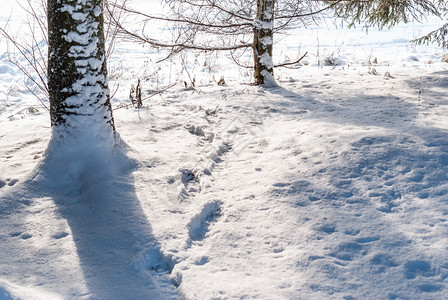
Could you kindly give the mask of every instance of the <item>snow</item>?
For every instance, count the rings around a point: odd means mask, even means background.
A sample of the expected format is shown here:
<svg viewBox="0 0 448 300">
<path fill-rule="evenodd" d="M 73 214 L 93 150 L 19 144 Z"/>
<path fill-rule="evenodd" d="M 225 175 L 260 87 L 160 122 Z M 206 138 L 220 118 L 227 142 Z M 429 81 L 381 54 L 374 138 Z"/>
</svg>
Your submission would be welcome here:
<svg viewBox="0 0 448 300">
<path fill-rule="evenodd" d="M 258 29 L 263 29 L 272 30 L 273 26 L 273 22 L 271 21 L 267 21 L 256 19 L 255 19 L 254 23 L 254 27 Z M 266 20 L 270 20 L 271 19 L 265 16 Z"/>
<path fill-rule="evenodd" d="M 269 54 L 268 52 L 264 52 L 260 57 L 260 63 L 268 69 L 272 69 L 274 67 L 272 58 Z"/>
<path fill-rule="evenodd" d="M 207 54 L 184 56 L 189 75 L 177 57 L 160 65 L 152 64 L 166 54 L 120 41 L 110 61 L 115 72 L 110 85 L 119 88 L 112 101 L 118 136 L 111 137 L 95 131 L 84 140 L 51 140 L 50 115 L 22 85 L 23 75 L 3 57 L 0 64 L 0 299 L 401 299 L 448 299 L 448 141 L 447 100 L 448 64 L 442 61 L 444 51 L 435 46 L 414 46 L 407 41 L 437 26 L 438 21 L 430 19 L 427 24 L 402 24 L 389 31 L 318 27 L 295 30 L 291 37 L 274 36 L 274 62 L 280 62 L 307 54 L 299 69 L 275 69 L 276 87 L 251 86 L 252 74 L 233 65 L 224 57 Z M 156 89 L 174 82 L 175 86 L 145 101 L 142 109 L 127 108 L 130 85 L 135 83 L 141 78 L 144 98 Z M 183 82 L 194 78 L 197 86 L 186 88 Z M 217 86 L 216 80 L 225 76 L 226 86 Z M 118 145 L 111 151 L 109 137 Z M 87 118 L 80 130 L 90 127 Z M 325 64 L 326 58 L 333 58 L 335 63 Z M 96 144 L 98 136 L 107 140 Z"/>
<path fill-rule="evenodd" d="M 264 78 L 264 84 L 262 84 L 266 87 L 273 87 L 277 86 L 277 82 L 276 82 L 274 77 L 270 72 L 266 70 L 262 70 L 261 73 L 261 74 Z M 264 60 L 268 63 L 269 63 L 269 61 L 268 59 Z M 271 63 L 272 61 L 272 59 L 270 59 Z M 271 57 L 269 56 L 268 56 L 269 58 Z"/>
<path fill-rule="evenodd" d="M 54 294 L 49 293 L 38 288 L 33 288 L 15 285 L 8 282 L 0 282 L 0 299 L 5 300 L 29 299 L 33 300 L 46 299 L 51 299 L 58 300 L 62 298 Z"/>
</svg>

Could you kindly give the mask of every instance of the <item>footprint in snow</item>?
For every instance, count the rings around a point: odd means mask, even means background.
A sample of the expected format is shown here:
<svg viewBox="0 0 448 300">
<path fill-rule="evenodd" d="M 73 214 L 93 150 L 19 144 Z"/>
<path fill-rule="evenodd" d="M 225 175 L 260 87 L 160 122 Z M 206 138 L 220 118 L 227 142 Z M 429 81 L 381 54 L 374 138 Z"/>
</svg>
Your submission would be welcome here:
<svg viewBox="0 0 448 300">
<path fill-rule="evenodd" d="M 330 234 L 334 233 L 336 230 L 336 226 L 333 224 L 325 224 L 321 226 L 320 225 L 319 230 L 325 233 Z"/>
<path fill-rule="evenodd" d="M 368 243 L 380 240 L 380 238 L 375 236 L 370 236 L 368 237 L 362 237 L 355 240 L 356 242 L 361 244 Z"/>
<path fill-rule="evenodd" d="M 13 232 L 8 235 L 11 237 L 19 237 L 24 240 L 26 240 L 32 238 L 32 235 L 30 234 L 19 231 L 15 231 L 17 232 Z"/>
<path fill-rule="evenodd" d="M 358 229 L 349 229 L 344 232 L 347 235 L 351 236 L 355 236 L 359 234 L 360 232 L 360 230 Z"/>
<path fill-rule="evenodd" d="M 371 258 L 371 263 L 375 265 L 382 265 L 390 267 L 395 267 L 399 265 L 393 260 L 393 259 L 391 256 L 385 253 L 379 253 L 375 255 L 374 255 L 372 259 Z"/>
<path fill-rule="evenodd" d="M 214 223 L 221 217 L 222 213 L 222 203 L 219 201 L 214 201 L 208 203 L 204 205 L 199 213 L 193 217 L 188 225 L 189 230 L 189 234 L 191 241 L 200 241 L 205 239 L 206 235 L 209 231 L 209 227 Z"/>
<path fill-rule="evenodd" d="M 209 257 L 205 256 L 202 256 L 198 258 L 194 261 L 194 264 L 199 266 L 204 265 L 209 262 Z"/>
<path fill-rule="evenodd" d="M 362 237 L 358 238 L 351 242 L 342 243 L 329 255 L 343 261 L 353 261 L 356 257 L 368 255 L 370 251 L 367 244 L 370 243 L 375 242 L 380 240 L 380 237 L 370 236 L 368 237 Z"/>
<path fill-rule="evenodd" d="M 439 291 L 444 287 L 442 285 L 432 284 L 422 284 L 424 285 L 419 285 L 417 286 L 420 291 L 423 292 L 431 293 Z"/>
<path fill-rule="evenodd" d="M 9 186 L 13 186 L 20 180 L 16 179 L 7 178 L 5 179 L 0 179 L 0 188 L 2 188 L 7 185 Z"/>
<path fill-rule="evenodd" d="M 53 239 L 60 239 L 65 237 L 69 235 L 67 232 L 59 232 L 53 235 L 52 236 Z"/>
<path fill-rule="evenodd" d="M 417 277 L 417 276 L 426 277 L 431 277 L 435 276 L 436 273 L 429 262 L 422 260 L 412 260 L 414 261 L 409 261 L 405 263 L 404 268 L 405 279 L 413 279 Z"/>
<path fill-rule="evenodd" d="M 13 186 L 20 180 L 16 179 L 7 178 L 6 181 L 6 182 L 2 180 L 0 180 L 0 188 L 4 186 L 6 183 L 9 186 Z"/>
<path fill-rule="evenodd" d="M 357 243 L 353 242 L 347 242 L 345 243 L 341 243 L 336 249 L 336 250 L 331 253 L 330 252 L 330 256 L 338 259 L 344 261 L 350 261 L 354 260 L 357 256 L 367 254 L 366 251 L 363 246 Z"/>
<path fill-rule="evenodd" d="M 184 126 L 192 135 L 195 135 L 199 137 L 203 137 L 206 141 L 211 142 L 213 142 L 214 138 L 214 134 L 211 132 L 206 132 L 205 127 L 204 125 L 198 125 L 188 124 Z"/>
<path fill-rule="evenodd" d="M 20 237 L 21 239 L 26 240 L 32 238 L 32 235 L 31 234 L 23 233 L 25 234 L 21 234 Z"/>
<path fill-rule="evenodd" d="M 394 261 L 392 257 L 387 254 L 383 253 L 378 253 L 371 258 L 370 262 L 372 265 L 373 269 L 375 273 L 384 273 L 387 269 L 388 268 L 393 267 L 397 267 L 399 264 Z"/>
</svg>

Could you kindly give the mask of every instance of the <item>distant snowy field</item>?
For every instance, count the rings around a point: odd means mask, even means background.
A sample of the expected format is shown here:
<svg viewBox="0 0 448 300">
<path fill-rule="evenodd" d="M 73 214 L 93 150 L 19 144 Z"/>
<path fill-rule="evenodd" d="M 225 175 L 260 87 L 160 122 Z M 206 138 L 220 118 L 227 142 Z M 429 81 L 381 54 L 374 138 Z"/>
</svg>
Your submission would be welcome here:
<svg viewBox="0 0 448 300">
<path fill-rule="evenodd" d="M 125 157 L 117 156 L 113 162 L 112 175 L 106 170 L 95 170 L 94 181 L 78 179 L 75 184 L 62 180 L 43 184 L 37 178 L 50 136 L 49 113 L 23 86 L 24 76 L 7 60 L 5 40 L 0 43 L 0 299 L 372 299 L 448 299 L 448 64 L 442 61 L 444 51 L 435 46 L 416 46 L 408 41 L 438 27 L 443 21 L 430 19 L 427 23 L 400 25 L 391 30 L 337 28 L 327 21 L 326 25 L 294 30 L 290 36 L 278 36 L 274 61 L 293 60 L 308 52 L 301 68 L 275 70 L 279 87 L 269 89 L 251 86 L 251 71 L 237 68 L 223 55 L 212 54 L 184 57 L 185 69 L 180 58 L 156 64 L 165 53 L 129 43 L 119 42 L 111 59 L 114 116 L 118 131 L 127 145 Z M 130 87 L 138 78 L 142 79 L 145 98 L 158 88 L 175 83 L 174 87 L 145 101 L 142 110 L 126 107 Z M 0 11 L 0 25 L 4 25 L 10 16 L 10 25 L 18 32 L 23 17 L 9 1 Z M 193 78 L 197 79 L 195 88 L 184 88 Z M 221 75 L 226 79 L 226 86 L 216 86 Z"/>
</svg>

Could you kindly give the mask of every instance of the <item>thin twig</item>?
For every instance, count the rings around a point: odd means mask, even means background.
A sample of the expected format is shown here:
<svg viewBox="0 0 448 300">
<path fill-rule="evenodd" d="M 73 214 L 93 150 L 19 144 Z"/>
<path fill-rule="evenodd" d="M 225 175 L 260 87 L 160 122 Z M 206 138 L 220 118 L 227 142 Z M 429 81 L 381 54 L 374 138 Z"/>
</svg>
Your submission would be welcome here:
<svg viewBox="0 0 448 300">
<path fill-rule="evenodd" d="M 160 90 L 159 90 L 152 94 L 146 97 L 141 100 L 142 102 L 147 100 L 155 96 L 160 94 L 169 89 L 175 86 L 178 83 L 174 83 L 172 84 L 167 86 Z M 120 106 L 113 109 L 114 111 L 122 108 L 126 108 L 135 105 L 132 103 L 129 104 Z"/>
<path fill-rule="evenodd" d="M 299 63 L 303 58 L 305 58 L 308 53 L 307 51 L 304 55 L 297 60 L 293 62 L 289 62 L 280 64 L 274 66 L 275 68 L 284 67 L 285 67 Z"/>
</svg>

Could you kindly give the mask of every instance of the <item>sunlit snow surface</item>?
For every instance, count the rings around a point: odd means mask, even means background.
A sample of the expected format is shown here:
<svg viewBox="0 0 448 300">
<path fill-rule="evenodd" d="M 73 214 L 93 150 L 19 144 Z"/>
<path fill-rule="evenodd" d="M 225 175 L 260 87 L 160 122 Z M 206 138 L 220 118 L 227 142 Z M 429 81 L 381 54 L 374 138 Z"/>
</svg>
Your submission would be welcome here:
<svg viewBox="0 0 448 300">
<path fill-rule="evenodd" d="M 113 101 L 115 122 L 122 141 L 114 151 L 88 148 L 84 153 L 62 152 L 57 155 L 45 155 L 50 136 L 49 114 L 23 86 L 24 76 L 4 56 L 0 62 L 0 299 L 415 299 L 448 299 L 448 64 L 442 61 L 443 51 L 435 46 L 414 46 L 409 40 L 436 28 L 440 21 L 431 18 L 428 24 L 401 25 L 389 31 L 335 28 L 332 24 L 294 30 L 290 36 L 278 36 L 274 48 L 274 63 L 297 59 L 308 52 L 299 69 L 277 69 L 275 75 L 279 88 L 251 87 L 251 71 L 237 68 L 223 55 L 210 54 L 178 56 L 159 65 L 155 63 L 167 53 L 127 42 L 119 42 L 110 61 L 111 89 L 116 92 Z M 178 82 L 175 86 L 161 94 L 147 99 L 140 111 L 128 106 L 131 83 L 137 85 L 137 78 L 142 79 L 144 99 L 157 89 Z M 1 7 L 0 23 L 4 25 L 12 10 Z M 20 18 L 11 18 L 11 28 L 20 28 Z M 222 75 L 227 85 L 216 86 Z M 6 41 L 1 40 L 1 58 Z M 65 175 L 55 171 L 69 169 Z M 195 77 L 196 87 L 190 86 Z"/>
</svg>

